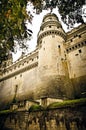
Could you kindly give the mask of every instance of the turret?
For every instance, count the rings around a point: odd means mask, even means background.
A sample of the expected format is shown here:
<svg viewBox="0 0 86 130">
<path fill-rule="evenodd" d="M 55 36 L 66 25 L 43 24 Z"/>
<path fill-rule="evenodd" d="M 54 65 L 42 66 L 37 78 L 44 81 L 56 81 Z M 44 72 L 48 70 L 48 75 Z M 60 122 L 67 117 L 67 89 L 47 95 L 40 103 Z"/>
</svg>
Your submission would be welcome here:
<svg viewBox="0 0 86 130">
<path fill-rule="evenodd" d="M 48 95 L 46 96 L 52 97 L 52 96 L 57 98 L 58 97 L 62 97 L 64 95 L 65 87 L 65 82 L 67 85 L 65 77 L 68 75 L 67 70 L 65 58 L 65 43 L 66 35 L 56 15 L 51 13 L 48 14 L 43 17 L 43 21 L 41 25 L 40 30 L 38 34 L 38 38 L 37 45 L 39 49 L 39 62 L 38 67 L 40 78 L 40 86 L 43 86 L 41 90 L 43 94 L 41 95 L 44 96 Z"/>
<path fill-rule="evenodd" d="M 46 70 L 46 73 L 44 74 L 52 75 L 53 72 L 54 76 L 56 74 L 61 75 L 65 75 L 65 73 L 62 67 L 61 62 L 61 58 L 64 58 L 64 47 L 65 35 L 66 37 L 64 30 L 63 30 L 61 25 L 56 15 L 54 14 L 48 13 L 50 14 L 47 14 L 44 18 L 38 34 L 38 39 L 39 55 L 39 69 L 43 70 L 42 71 Z"/>
</svg>

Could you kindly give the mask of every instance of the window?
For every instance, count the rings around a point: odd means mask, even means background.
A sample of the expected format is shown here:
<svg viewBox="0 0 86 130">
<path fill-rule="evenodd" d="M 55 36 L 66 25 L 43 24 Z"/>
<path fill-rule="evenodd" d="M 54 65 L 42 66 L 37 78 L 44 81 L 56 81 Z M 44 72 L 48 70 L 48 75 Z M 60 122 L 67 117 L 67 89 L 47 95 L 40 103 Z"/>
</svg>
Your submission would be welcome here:
<svg viewBox="0 0 86 130">
<path fill-rule="evenodd" d="M 48 27 L 51 28 L 51 26 Z"/>
<path fill-rule="evenodd" d="M 67 52 L 70 50 L 66 49 Z"/>
<path fill-rule="evenodd" d="M 78 34 L 74 35 L 74 38 L 78 37 L 77 36 L 77 35 Z"/>
<path fill-rule="evenodd" d="M 74 40 L 71 39 L 70 41 L 72 42 Z"/>
<path fill-rule="evenodd" d="M 65 57 L 66 59 L 66 55 L 65 53 Z"/>
<path fill-rule="evenodd" d="M 39 58 L 37 55 L 37 60 Z"/>
<path fill-rule="evenodd" d="M 60 48 L 60 45 L 58 45 L 58 48 Z"/>
<path fill-rule="evenodd" d="M 56 30 L 55 33 L 56 34 L 57 34 Z"/>
<path fill-rule="evenodd" d="M 51 20 L 52 20 L 52 18 L 48 18 Z"/>
<path fill-rule="evenodd" d="M 79 53 L 82 53 L 81 49 L 80 48 Z"/>
<path fill-rule="evenodd" d="M 80 47 L 80 44 L 77 45 Z"/>
<path fill-rule="evenodd" d="M 77 48 L 77 45 L 74 46 Z"/>
<path fill-rule="evenodd" d="M 41 45 L 42 41 L 42 39 L 40 42 Z"/>
<path fill-rule="evenodd" d="M 81 35 L 77 36 L 80 38 L 81 38 Z"/>
<path fill-rule="evenodd" d="M 18 87 L 18 85 L 16 85 L 15 88 L 15 93 L 17 93 Z"/>
<path fill-rule="evenodd" d="M 83 45 L 83 42 L 80 43 Z"/>
<path fill-rule="evenodd" d="M 74 49 L 74 47 L 71 48 Z"/>
<path fill-rule="evenodd" d="M 85 40 L 84 45 L 86 45 L 86 41 Z"/>
<path fill-rule="evenodd" d="M 75 54 L 75 56 L 78 56 L 78 54 Z"/>
</svg>

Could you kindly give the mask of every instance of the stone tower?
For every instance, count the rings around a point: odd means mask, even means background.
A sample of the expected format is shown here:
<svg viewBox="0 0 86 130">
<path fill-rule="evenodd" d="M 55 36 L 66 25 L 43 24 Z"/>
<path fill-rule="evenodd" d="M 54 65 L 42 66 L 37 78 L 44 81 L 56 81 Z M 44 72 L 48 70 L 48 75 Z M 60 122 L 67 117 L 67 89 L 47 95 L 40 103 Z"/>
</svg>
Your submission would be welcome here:
<svg viewBox="0 0 86 130">
<path fill-rule="evenodd" d="M 38 34 L 38 38 L 37 45 L 39 49 L 39 62 L 38 66 L 39 74 L 38 74 L 40 78 L 40 95 L 47 96 L 51 97 L 60 98 L 64 97 L 65 95 L 68 96 L 66 92 L 68 91 L 66 90 L 73 86 L 71 86 L 71 84 L 69 88 L 69 84 L 68 73 L 66 64 L 65 49 L 65 42 L 66 34 L 62 28 L 62 27 L 56 15 L 54 14 L 48 13 L 50 14 L 45 15 L 43 19 L 42 26 L 41 24 L 40 30 Z M 70 90 L 69 93 L 69 97 L 71 97 Z"/>
<path fill-rule="evenodd" d="M 67 33 L 65 33 L 56 15 L 52 13 L 48 13 L 48 14 L 44 16 L 38 35 L 37 40 L 37 46 L 35 50 L 27 55 L 24 55 L 17 60 L 17 61 L 12 63 L 12 59 L 11 54 L 8 60 L 6 61 L 7 65 L 4 72 L 3 70 L 1 74 L 0 72 L 0 106 L 3 106 L 3 102 L 5 104 L 9 102 L 10 103 L 12 102 L 15 97 L 17 98 L 15 99 L 19 101 L 24 100 L 34 100 L 47 97 L 52 98 L 62 99 L 67 98 L 69 99 L 74 98 L 85 96 L 86 92 L 86 40 L 86 24 L 80 26 Z"/>
</svg>

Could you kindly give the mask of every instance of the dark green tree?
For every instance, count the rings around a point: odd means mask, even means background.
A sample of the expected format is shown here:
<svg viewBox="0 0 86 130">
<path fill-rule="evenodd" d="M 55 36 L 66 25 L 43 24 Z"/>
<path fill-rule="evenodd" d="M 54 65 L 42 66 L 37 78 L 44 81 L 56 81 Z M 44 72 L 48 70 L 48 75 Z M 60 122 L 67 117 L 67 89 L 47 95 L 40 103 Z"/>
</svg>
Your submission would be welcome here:
<svg viewBox="0 0 86 130">
<path fill-rule="evenodd" d="M 22 39 L 24 39 L 31 35 L 31 32 L 29 35 L 29 32 L 26 27 L 25 22 L 27 18 L 29 22 L 30 18 L 31 19 L 30 15 L 27 14 L 26 10 L 27 0 L 0 0 L 0 63 L 1 65 L 2 61 L 7 59 L 8 57 L 9 51 L 14 51 L 15 46 L 16 44 L 15 45 L 15 40 L 18 41 L 20 47 L 26 47 L 23 41 L 25 41 Z"/>
</svg>

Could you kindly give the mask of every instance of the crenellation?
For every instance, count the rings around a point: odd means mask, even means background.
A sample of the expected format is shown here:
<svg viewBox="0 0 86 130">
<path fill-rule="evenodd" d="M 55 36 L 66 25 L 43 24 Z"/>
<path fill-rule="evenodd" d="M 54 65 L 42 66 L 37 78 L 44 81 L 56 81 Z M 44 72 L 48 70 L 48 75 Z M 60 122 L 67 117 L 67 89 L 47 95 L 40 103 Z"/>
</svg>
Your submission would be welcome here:
<svg viewBox="0 0 86 130">
<path fill-rule="evenodd" d="M 78 31 L 78 33 L 81 29 L 81 32 L 85 30 L 86 26 L 86 24 L 81 24 L 81 25 L 73 29 L 67 33 L 69 35 L 74 33 Z"/>
<path fill-rule="evenodd" d="M 31 66 L 34 66 L 35 63 L 38 62 L 38 52 L 34 52 L 36 53 L 31 53 L 33 54 L 29 56 L 24 58 L 24 59 L 18 61 L 18 60 L 14 63 L 11 65 L 6 67 L 6 70 L 3 74 L 0 80 L 4 79 L 5 77 L 9 77 L 9 75 L 14 75 L 12 74 L 16 75 L 15 74 L 20 72 L 21 70 L 24 71 L 26 67 L 27 68 L 29 69 L 34 67 Z"/>
<path fill-rule="evenodd" d="M 37 59 L 38 55 L 38 52 L 33 51 L 35 52 L 31 53 L 27 56 L 22 59 L 21 58 L 19 59 L 11 65 L 6 67 L 6 69 L 13 68 L 15 68 L 21 65 L 23 65 L 30 61 L 31 61 L 35 61 L 31 59 Z M 31 63 L 32 63 L 33 62 L 31 62 Z"/>
<path fill-rule="evenodd" d="M 66 35 L 63 33 L 57 30 L 49 30 L 45 32 L 40 34 L 40 36 L 38 38 L 38 42 L 36 43 L 38 43 L 42 40 L 40 39 L 44 39 L 42 38 L 49 35 L 54 35 L 52 34 L 57 35 L 58 35 L 65 39 Z"/>
<path fill-rule="evenodd" d="M 3 75 L 0 79 L 0 81 L 3 81 L 15 76 L 16 75 L 17 75 L 24 72 L 29 70 L 37 66 L 38 66 L 38 62 L 36 62 L 28 66 L 22 68 L 22 69 L 14 71 L 13 73 L 11 68 L 9 72 L 10 73 L 5 73 L 5 75 Z"/>
<path fill-rule="evenodd" d="M 66 48 L 66 52 L 68 53 L 75 50 L 83 47 L 84 46 L 86 46 L 86 41 L 82 41 L 84 42 L 73 44 L 75 45 L 71 45 Z"/>
</svg>

